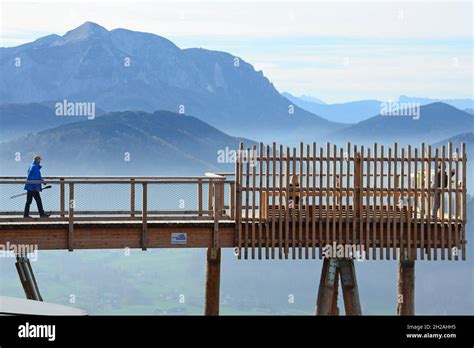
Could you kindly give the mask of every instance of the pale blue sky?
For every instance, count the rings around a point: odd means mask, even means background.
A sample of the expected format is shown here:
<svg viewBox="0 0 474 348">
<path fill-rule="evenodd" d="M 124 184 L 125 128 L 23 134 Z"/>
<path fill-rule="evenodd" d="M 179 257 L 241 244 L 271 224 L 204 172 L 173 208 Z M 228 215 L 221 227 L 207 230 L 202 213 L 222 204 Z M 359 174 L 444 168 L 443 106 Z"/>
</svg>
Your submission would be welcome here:
<svg viewBox="0 0 474 348">
<path fill-rule="evenodd" d="M 1 5 L 2 15 L 0 46 L 14 46 L 53 33 L 62 34 L 86 21 L 92 21 L 111 29 L 119 27 L 154 33 L 168 38 L 181 47 L 198 47 L 226 51 L 242 58 L 264 72 L 278 90 L 315 96 L 329 102 L 338 102 L 359 99 L 396 99 L 400 94 L 438 98 L 467 98 L 473 96 L 473 18 L 471 1 L 417 1 L 413 2 L 359 1 L 247 1 L 241 2 L 219 1 L 156 1 L 102 0 L 44 1 L 4 0 Z"/>
</svg>

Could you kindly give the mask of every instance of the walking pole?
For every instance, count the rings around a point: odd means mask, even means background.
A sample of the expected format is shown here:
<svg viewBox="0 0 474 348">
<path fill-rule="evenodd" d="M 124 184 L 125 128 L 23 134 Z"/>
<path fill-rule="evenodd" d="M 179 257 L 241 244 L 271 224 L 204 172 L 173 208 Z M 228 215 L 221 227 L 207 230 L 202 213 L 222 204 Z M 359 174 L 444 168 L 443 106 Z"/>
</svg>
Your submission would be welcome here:
<svg viewBox="0 0 474 348">
<path fill-rule="evenodd" d="M 27 195 L 27 192 L 26 192 L 24 193 L 23 193 L 11 196 L 10 199 L 16 198 L 19 197 L 26 195 Z M 52 187 L 51 185 L 47 185 L 49 186 L 45 186 L 42 190 L 48 189 Z"/>
</svg>

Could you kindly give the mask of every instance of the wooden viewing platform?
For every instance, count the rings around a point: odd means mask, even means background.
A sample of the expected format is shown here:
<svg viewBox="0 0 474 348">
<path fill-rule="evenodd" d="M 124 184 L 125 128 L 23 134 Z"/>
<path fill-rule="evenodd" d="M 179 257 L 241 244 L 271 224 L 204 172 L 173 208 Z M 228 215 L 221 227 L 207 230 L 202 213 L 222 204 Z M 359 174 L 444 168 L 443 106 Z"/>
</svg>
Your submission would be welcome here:
<svg viewBox="0 0 474 348">
<path fill-rule="evenodd" d="M 375 144 L 369 148 L 348 145 L 344 148 L 328 144 L 323 147 L 300 144 L 299 149 L 273 145 L 244 148 L 242 143 L 237 155 L 234 173 L 209 174 L 199 177 L 45 177 L 45 182 L 53 187 L 43 197 L 46 211 L 51 212 L 50 219 L 22 218 L 24 199 L 9 197 L 21 191 L 26 182 L 23 177 L 0 177 L 0 245 L 35 245 L 41 250 L 63 249 L 140 248 L 208 248 L 208 276 L 220 274 L 220 248 L 234 248 L 239 259 L 303 259 L 314 258 L 325 259 L 318 301 L 321 314 L 335 314 L 334 290 L 337 298 L 337 281 L 339 274 L 349 304 L 358 295 L 352 259 L 361 255 L 354 254 L 327 258 L 327 249 L 332 246 L 353 246 L 367 259 L 396 259 L 410 268 L 414 260 L 466 260 L 466 167 L 467 159 L 465 146 L 455 149 L 450 145 L 433 149 L 429 146 L 399 148 L 397 144 L 388 148 Z M 356 314 L 361 311 L 354 302 L 345 312 Z M 207 283 L 210 293 L 219 294 L 214 281 Z M 215 313 L 216 301 L 205 313 Z M 432 209 L 439 201 L 439 210 Z"/>
</svg>

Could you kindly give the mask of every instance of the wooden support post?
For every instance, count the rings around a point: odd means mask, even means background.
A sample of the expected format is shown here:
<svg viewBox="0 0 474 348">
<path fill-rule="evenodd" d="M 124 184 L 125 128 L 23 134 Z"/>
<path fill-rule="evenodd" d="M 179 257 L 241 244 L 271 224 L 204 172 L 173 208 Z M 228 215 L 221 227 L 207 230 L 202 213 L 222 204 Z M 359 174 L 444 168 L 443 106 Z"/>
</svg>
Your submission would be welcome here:
<svg viewBox="0 0 474 348">
<path fill-rule="evenodd" d="M 237 254 L 238 259 L 240 260 L 242 256 L 242 175 L 243 165 L 242 161 L 243 147 L 242 141 L 239 145 L 239 151 L 237 152 L 235 173 L 236 187 L 236 200 L 235 204 L 236 208 L 236 216 L 235 214 L 236 225 L 235 242 Z"/>
<path fill-rule="evenodd" d="M 213 208 L 214 227 L 213 232 L 213 246 L 207 249 L 206 289 L 205 298 L 205 315 L 219 315 L 220 274 L 221 252 L 219 240 L 219 222 L 222 216 L 223 208 L 224 180 L 215 180 L 210 187 L 213 191 L 214 195 Z"/>
<path fill-rule="evenodd" d="M 220 289 L 220 277 L 221 255 L 221 249 L 207 248 L 207 264 L 206 279 L 205 302 L 205 315 L 208 316 L 214 315 L 213 316 L 219 315 Z"/>
<path fill-rule="evenodd" d="M 235 220 L 235 215 L 236 217 L 235 211 L 236 207 L 235 200 L 236 195 L 235 188 L 235 182 L 232 182 L 231 181 L 229 191 L 230 189 L 230 200 L 229 204 L 230 218 L 231 220 Z"/>
<path fill-rule="evenodd" d="M 202 216 L 203 202 L 203 196 L 202 179 L 200 178 L 198 179 L 197 196 L 197 201 L 198 209 L 199 213 L 198 216 Z"/>
<path fill-rule="evenodd" d="M 331 308 L 330 316 L 331 315 L 337 316 L 340 314 L 338 306 L 338 298 L 339 278 L 339 268 L 336 267 L 335 272 L 334 287 L 334 291 L 332 295 Z"/>
<path fill-rule="evenodd" d="M 42 297 L 39 291 L 39 287 L 38 286 L 29 260 L 26 255 L 17 255 L 17 261 L 15 265 L 17 269 L 20 279 L 23 288 L 27 299 L 39 301 L 43 301 Z"/>
<path fill-rule="evenodd" d="M 220 180 L 218 181 L 214 181 L 213 186 L 214 195 L 213 216 L 214 220 L 213 241 L 213 249 L 217 250 L 219 247 L 219 222 L 222 216 L 223 208 L 223 200 L 224 186 L 223 188 L 224 182 Z"/>
<path fill-rule="evenodd" d="M 131 217 L 135 217 L 135 197 L 136 193 L 135 186 L 135 179 L 133 178 L 131 179 L 130 180 L 130 194 L 130 211 Z"/>
<path fill-rule="evenodd" d="M 344 302 L 345 311 L 346 315 L 360 315 L 362 314 L 358 292 L 358 288 L 355 271 L 354 260 L 350 259 L 345 259 L 343 260 L 339 260 L 339 271 L 341 278 L 341 283 Z"/>
<path fill-rule="evenodd" d="M 338 315 L 339 311 L 337 306 L 338 286 L 338 273 L 339 273 L 336 259 L 329 259 L 325 258 L 323 261 L 323 265 L 319 289 L 315 314 L 318 315 Z"/>
<path fill-rule="evenodd" d="M 74 183 L 69 183 L 69 193 L 68 222 L 69 227 L 68 232 L 68 250 L 72 252 L 73 251 L 74 243 L 74 211 L 75 207 L 74 188 Z"/>
<path fill-rule="evenodd" d="M 462 260 L 466 260 L 466 242 L 465 235 L 466 237 L 467 209 L 466 207 L 467 203 L 467 188 L 466 184 L 467 176 L 467 163 L 466 144 L 462 142 L 461 146 L 462 158 L 462 213 L 462 228 L 461 241 Z"/>
<path fill-rule="evenodd" d="M 147 230 L 147 183 L 142 183 L 142 234 L 141 238 L 142 250 L 147 250 L 148 235 Z"/>
<path fill-rule="evenodd" d="M 362 250 L 362 243 L 361 234 L 362 236 L 360 225 L 362 205 L 362 195 L 361 193 L 363 176 L 362 178 L 362 164 L 361 153 L 354 148 L 354 197 L 353 201 L 354 209 L 353 234 L 353 238 L 352 239 L 353 245 L 359 244 L 360 248 L 359 250 Z"/>
<path fill-rule="evenodd" d="M 61 217 L 65 217 L 65 182 L 64 178 L 60 178 L 60 215 Z"/>
<path fill-rule="evenodd" d="M 208 203 L 209 217 L 213 217 L 213 213 L 214 209 L 213 205 L 213 201 L 214 191 L 213 193 L 214 188 L 213 181 L 212 179 L 209 179 L 208 184 Z"/>
<path fill-rule="evenodd" d="M 415 292 L 415 261 L 411 260 L 399 260 L 398 281 L 398 287 L 397 310 L 397 315 L 415 315 L 415 298 L 414 300 Z"/>
<path fill-rule="evenodd" d="M 219 214 L 219 219 L 223 219 L 222 218 L 225 214 L 225 182 L 224 180 L 220 180 L 218 184 L 219 188 L 218 194 L 219 194 L 218 200 L 219 206 L 218 204 Z"/>
</svg>

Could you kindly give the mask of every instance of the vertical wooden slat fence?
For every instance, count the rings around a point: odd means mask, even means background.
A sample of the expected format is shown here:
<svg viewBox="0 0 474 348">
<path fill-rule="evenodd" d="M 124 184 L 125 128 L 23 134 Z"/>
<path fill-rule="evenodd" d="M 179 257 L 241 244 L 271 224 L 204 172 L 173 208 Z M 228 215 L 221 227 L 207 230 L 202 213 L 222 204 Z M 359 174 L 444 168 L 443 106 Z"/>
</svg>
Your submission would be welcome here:
<svg viewBox="0 0 474 348">
<path fill-rule="evenodd" d="M 272 147 L 261 145 L 246 149 L 245 154 L 237 156 L 236 171 L 236 198 L 237 246 L 245 258 L 261 258 L 261 248 L 265 247 L 265 258 L 285 258 L 302 259 L 330 257 L 347 257 L 348 249 L 351 257 L 365 257 L 373 259 L 438 259 L 438 251 L 443 259 L 454 260 L 465 259 L 466 191 L 466 154 L 464 145 L 458 150 L 448 144 L 448 155 L 444 146 L 439 150 L 421 144 L 420 149 L 409 146 L 400 148 L 396 142 L 393 147 L 374 144 L 370 147 L 356 146 L 339 147 L 328 143 L 323 147 L 300 144 L 295 149 L 272 143 Z"/>
</svg>

